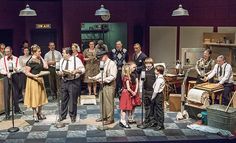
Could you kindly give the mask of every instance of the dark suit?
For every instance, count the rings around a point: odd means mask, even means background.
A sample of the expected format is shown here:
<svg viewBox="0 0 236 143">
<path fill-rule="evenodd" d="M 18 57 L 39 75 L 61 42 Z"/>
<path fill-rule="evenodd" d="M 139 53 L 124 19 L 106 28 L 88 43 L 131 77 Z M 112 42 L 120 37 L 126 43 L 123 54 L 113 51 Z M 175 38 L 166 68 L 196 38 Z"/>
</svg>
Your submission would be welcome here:
<svg viewBox="0 0 236 143">
<path fill-rule="evenodd" d="M 136 53 L 133 54 L 133 58 L 132 56 L 134 62 L 136 63 L 137 67 L 137 71 L 138 75 L 140 75 L 142 70 L 144 67 L 144 61 L 147 57 L 145 53 L 144 55 L 143 51 L 138 57 L 136 57 Z"/>
</svg>

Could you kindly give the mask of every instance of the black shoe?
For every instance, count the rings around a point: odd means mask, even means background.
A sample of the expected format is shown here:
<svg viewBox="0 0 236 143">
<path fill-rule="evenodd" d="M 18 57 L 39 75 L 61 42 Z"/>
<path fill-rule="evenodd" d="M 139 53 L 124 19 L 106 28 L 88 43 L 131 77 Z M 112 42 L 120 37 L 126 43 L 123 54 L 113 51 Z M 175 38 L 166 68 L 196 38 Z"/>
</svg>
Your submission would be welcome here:
<svg viewBox="0 0 236 143">
<path fill-rule="evenodd" d="M 153 129 L 156 131 L 163 130 L 164 128 L 164 126 L 157 126 Z"/>
<path fill-rule="evenodd" d="M 66 119 L 67 118 L 61 117 L 63 118 L 59 118 L 58 121 L 59 122 L 60 122 Z"/>
<path fill-rule="evenodd" d="M 121 122 L 119 122 L 119 125 L 123 128 L 132 128 L 127 124 L 125 125 Z"/>
<path fill-rule="evenodd" d="M 5 119 L 5 120 L 9 120 L 10 119 L 10 115 L 8 114 L 6 114 Z"/>
<path fill-rule="evenodd" d="M 15 114 L 22 115 L 25 113 L 20 110 L 19 111 L 15 111 Z"/>
<path fill-rule="evenodd" d="M 37 116 L 39 120 L 43 120 L 47 118 L 46 117 L 44 114 L 41 114 L 37 113 Z"/>
<path fill-rule="evenodd" d="M 145 123 L 143 124 L 137 125 L 137 127 L 141 129 L 145 129 L 151 126 L 147 123 Z"/>
<path fill-rule="evenodd" d="M 75 123 L 76 121 L 76 117 L 71 117 L 71 123 Z"/>
</svg>

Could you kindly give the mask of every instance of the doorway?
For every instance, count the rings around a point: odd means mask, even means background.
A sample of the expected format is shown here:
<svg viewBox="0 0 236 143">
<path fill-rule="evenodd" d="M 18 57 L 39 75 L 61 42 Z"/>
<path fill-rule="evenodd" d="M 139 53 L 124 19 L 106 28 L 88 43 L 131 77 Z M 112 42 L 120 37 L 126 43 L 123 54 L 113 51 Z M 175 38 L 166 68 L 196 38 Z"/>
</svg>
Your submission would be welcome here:
<svg viewBox="0 0 236 143">
<path fill-rule="evenodd" d="M 55 29 L 35 29 L 31 31 L 31 44 L 36 44 L 40 46 L 42 54 L 42 56 L 43 58 L 45 54 L 49 51 L 48 47 L 48 43 L 51 41 L 55 42 L 56 48 L 57 50 L 57 33 Z"/>
</svg>

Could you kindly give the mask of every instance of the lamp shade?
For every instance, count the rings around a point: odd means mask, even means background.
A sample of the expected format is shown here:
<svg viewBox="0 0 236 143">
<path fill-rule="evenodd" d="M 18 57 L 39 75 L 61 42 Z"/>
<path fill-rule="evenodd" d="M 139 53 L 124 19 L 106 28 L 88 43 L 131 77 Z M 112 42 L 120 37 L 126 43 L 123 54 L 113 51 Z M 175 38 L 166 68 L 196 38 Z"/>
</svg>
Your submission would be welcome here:
<svg viewBox="0 0 236 143">
<path fill-rule="evenodd" d="M 96 16 L 110 15 L 110 14 L 109 10 L 104 8 L 104 5 L 101 5 L 100 9 L 96 10 L 95 15 Z"/>
<path fill-rule="evenodd" d="M 188 10 L 183 9 L 181 3 L 178 8 L 179 9 L 177 9 L 172 12 L 172 16 L 189 16 Z"/>
<path fill-rule="evenodd" d="M 36 11 L 30 8 L 28 4 L 27 4 L 25 9 L 21 10 L 19 14 L 19 16 L 37 16 Z"/>
</svg>

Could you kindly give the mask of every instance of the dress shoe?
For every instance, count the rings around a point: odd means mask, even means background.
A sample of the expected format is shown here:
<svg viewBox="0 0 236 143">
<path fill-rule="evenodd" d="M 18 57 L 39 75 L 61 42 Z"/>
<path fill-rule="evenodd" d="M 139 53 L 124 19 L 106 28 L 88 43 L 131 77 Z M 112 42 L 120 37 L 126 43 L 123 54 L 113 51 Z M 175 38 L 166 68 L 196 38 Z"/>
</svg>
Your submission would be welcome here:
<svg viewBox="0 0 236 143">
<path fill-rule="evenodd" d="M 33 117 L 34 122 L 39 122 L 39 120 L 37 116 L 38 115 L 34 116 Z"/>
<path fill-rule="evenodd" d="M 157 126 L 153 129 L 156 131 L 163 130 L 164 128 L 164 126 Z"/>
<path fill-rule="evenodd" d="M 105 119 L 102 120 L 102 118 L 98 118 L 97 120 L 96 118 L 96 122 L 100 122 L 105 121 L 107 120 Z"/>
<path fill-rule="evenodd" d="M 145 129 L 151 126 L 150 125 L 149 123 L 145 123 L 143 124 L 137 125 L 137 127 L 141 129 Z"/>
<path fill-rule="evenodd" d="M 66 119 L 65 117 L 62 117 L 58 119 L 58 122 L 60 122 Z"/>
<path fill-rule="evenodd" d="M 15 111 L 15 114 L 22 115 L 25 113 L 20 110 L 19 111 Z"/>
<path fill-rule="evenodd" d="M 135 120 L 131 119 L 129 119 L 128 122 L 130 124 L 135 124 L 137 122 Z"/>
<path fill-rule="evenodd" d="M 76 122 L 76 118 L 75 117 L 71 117 L 71 123 L 75 123 Z"/>
<path fill-rule="evenodd" d="M 47 118 L 46 117 L 44 114 L 37 113 L 37 116 L 39 120 L 43 120 Z"/>
<path fill-rule="evenodd" d="M 104 125 L 108 125 L 114 123 L 114 120 L 107 120 L 109 121 L 105 121 L 104 124 Z"/>
<path fill-rule="evenodd" d="M 121 122 L 119 122 L 119 125 L 123 128 L 131 128 L 128 124 L 124 124 Z"/>
<path fill-rule="evenodd" d="M 9 120 L 10 119 L 10 115 L 8 114 L 6 114 L 5 119 L 5 120 Z"/>
</svg>

